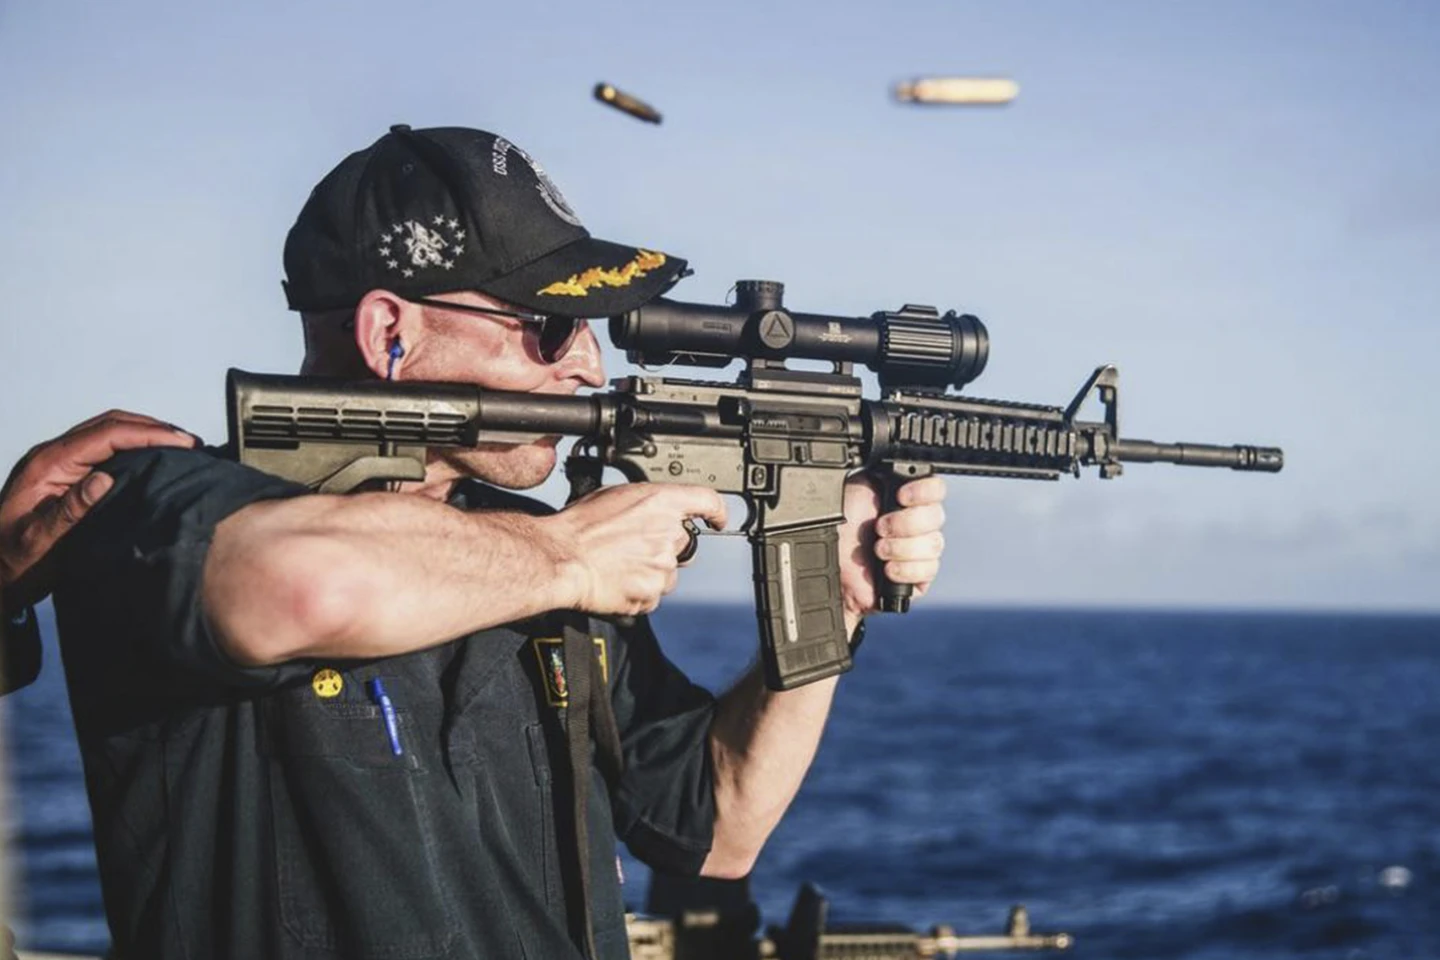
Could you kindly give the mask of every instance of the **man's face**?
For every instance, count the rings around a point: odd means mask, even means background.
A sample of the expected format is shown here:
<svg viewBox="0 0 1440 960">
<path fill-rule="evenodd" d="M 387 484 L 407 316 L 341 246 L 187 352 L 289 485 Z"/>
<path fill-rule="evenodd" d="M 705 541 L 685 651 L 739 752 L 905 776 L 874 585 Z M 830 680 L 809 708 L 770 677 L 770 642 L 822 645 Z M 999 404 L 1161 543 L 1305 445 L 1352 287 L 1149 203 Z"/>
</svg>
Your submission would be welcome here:
<svg viewBox="0 0 1440 960">
<path fill-rule="evenodd" d="M 581 386 L 600 387 L 606 382 L 598 341 L 584 320 L 568 350 L 550 364 L 542 358 L 539 343 L 539 325 L 509 317 L 468 313 L 431 306 L 411 305 L 419 313 L 419 333 L 405 344 L 403 379 L 467 383 L 491 390 L 562 394 L 574 394 Z M 526 444 L 484 444 L 472 449 L 442 449 L 435 452 L 426 483 L 472 476 L 511 489 L 526 489 L 541 484 L 556 466 L 558 436 Z M 480 307 L 512 309 L 511 305 L 475 292 L 453 292 L 426 298 Z"/>
</svg>

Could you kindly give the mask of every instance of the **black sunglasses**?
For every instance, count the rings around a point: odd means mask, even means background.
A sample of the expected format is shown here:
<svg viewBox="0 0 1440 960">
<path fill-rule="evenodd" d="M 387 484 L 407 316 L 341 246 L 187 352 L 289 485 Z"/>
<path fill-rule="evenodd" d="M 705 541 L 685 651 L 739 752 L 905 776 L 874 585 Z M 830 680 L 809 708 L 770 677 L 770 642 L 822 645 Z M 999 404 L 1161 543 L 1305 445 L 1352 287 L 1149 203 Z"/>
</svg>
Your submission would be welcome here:
<svg viewBox="0 0 1440 960">
<path fill-rule="evenodd" d="M 555 363 L 567 354 L 574 342 L 579 331 L 581 321 L 576 318 L 477 306 L 436 299 L 420 297 L 410 298 L 411 302 L 435 308 L 453 310 L 481 315 L 503 316 L 538 326 L 538 354 L 545 363 Z"/>
</svg>

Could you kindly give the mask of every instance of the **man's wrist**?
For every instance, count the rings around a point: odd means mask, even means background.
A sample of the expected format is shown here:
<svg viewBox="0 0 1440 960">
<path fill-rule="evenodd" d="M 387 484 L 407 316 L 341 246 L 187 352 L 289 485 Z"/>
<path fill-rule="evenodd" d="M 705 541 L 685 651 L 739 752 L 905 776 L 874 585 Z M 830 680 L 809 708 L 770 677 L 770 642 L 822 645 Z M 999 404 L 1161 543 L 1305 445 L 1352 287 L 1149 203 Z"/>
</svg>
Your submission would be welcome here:
<svg viewBox="0 0 1440 960">
<path fill-rule="evenodd" d="M 862 616 L 853 626 L 850 630 L 848 640 L 850 657 L 854 658 L 856 652 L 863 642 L 866 634 L 866 621 Z"/>
<path fill-rule="evenodd" d="M 588 591 L 587 575 L 583 564 L 570 548 L 570 541 L 567 532 L 557 528 L 559 513 L 548 516 L 525 518 L 530 529 L 521 533 L 529 532 L 531 541 L 537 545 L 548 561 L 549 570 L 544 582 L 547 610 L 579 609 Z"/>
</svg>

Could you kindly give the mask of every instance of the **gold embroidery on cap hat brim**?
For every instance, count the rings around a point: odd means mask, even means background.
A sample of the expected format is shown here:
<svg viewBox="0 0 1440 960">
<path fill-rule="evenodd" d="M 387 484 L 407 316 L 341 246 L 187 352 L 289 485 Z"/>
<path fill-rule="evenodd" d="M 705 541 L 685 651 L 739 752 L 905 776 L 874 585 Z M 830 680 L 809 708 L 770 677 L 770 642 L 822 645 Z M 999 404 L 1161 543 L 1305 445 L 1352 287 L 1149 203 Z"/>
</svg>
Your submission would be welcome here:
<svg viewBox="0 0 1440 960">
<path fill-rule="evenodd" d="M 642 250 L 638 250 L 638 255 L 628 263 L 618 268 L 593 267 L 537 291 L 538 295 L 585 297 L 590 289 L 603 286 L 616 287 L 627 286 L 634 280 L 645 276 L 648 272 L 661 266 L 667 261 L 663 253 Z"/>
</svg>

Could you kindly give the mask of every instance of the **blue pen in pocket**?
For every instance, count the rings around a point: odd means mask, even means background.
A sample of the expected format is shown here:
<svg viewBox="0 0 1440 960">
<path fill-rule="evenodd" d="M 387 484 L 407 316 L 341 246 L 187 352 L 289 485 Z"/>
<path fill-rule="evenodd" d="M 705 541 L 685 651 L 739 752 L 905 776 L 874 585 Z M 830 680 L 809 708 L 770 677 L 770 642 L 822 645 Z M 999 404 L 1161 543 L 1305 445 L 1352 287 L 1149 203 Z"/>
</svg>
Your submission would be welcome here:
<svg viewBox="0 0 1440 960">
<path fill-rule="evenodd" d="M 403 750 L 399 734 L 398 719 L 394 706 L 384 687 L 383 681 L 377 677 L 369 680 L 367 685 L 372 698 L 380 708 L 384 724 L 394 755 L 399 756 L 403 755 Z"/>
</svg>

